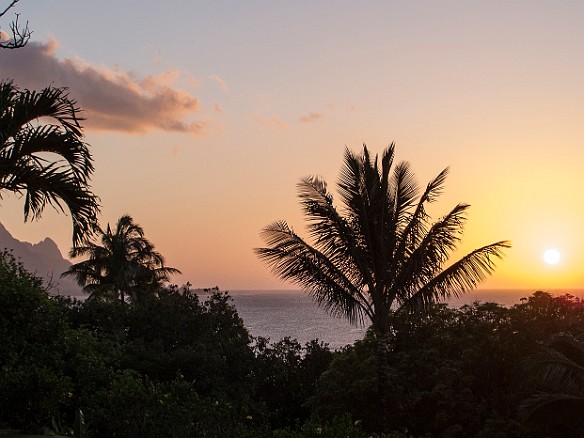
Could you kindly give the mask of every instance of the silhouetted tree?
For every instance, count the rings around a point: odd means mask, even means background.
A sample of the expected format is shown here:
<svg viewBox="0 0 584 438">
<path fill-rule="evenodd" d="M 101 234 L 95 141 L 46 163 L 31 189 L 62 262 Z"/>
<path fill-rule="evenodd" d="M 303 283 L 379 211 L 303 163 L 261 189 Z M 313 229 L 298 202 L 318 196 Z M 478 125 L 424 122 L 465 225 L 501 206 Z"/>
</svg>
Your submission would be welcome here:
<svg viewBox="0 0 584 438">
<path fill-rule="evenodd" d="M 97 215 L 99 211 L 98 199 L 90 189 L 89 181 L 94 169 L 91 154 L 87 144 L 82 141 L 82 130 L 75 101 L 69 98 L 66 90 L 62 88 L 46 87 L 39 92 L 27 90 L 22 91 L 10 82 L 0 82 L 0 199 L 4 190 L 24 196 L 24 215 L 25 221 L 30 217 L 38 220 L 47 204 L 64 212 L 66 207 L 71 213 L 73 228 L 73 245 L 79 244 L 83 238 L 92 235 L 97 225 Z"/>
<path fill-rule="evenodd" d="M 19 14 L 16 14 L 16 18 L 10 24 L 11 37 L 6 40 L 0 38 L 0 48 L 7 49 L 15 49 L 23 47 L 27 44 L 32 33 L 29 29 L 27 20 L 23 28 L 19 22 Z M 0 18 L 4 17 L 10 9 L 14 7 L 20 0 L 12 0 L 0 13 Z"/>
<path fill-rule="evenodd" d="M 88 257 L 83 261 L 73 265 L 62 276 L 74 277 L 84 291 L 90 294 L 89 298 L 93 297 L 124 302 L 128 298 L 132 301 L 138 300 L 145 294 L 153 294 L 156 288 L 168 280 L 170 275 L 181 272 L 177 269 L 165 266 L 163 256 L 154 250 L 154 246 L 144 236 L 144 231 L 139 225 L 135 224 L 130 216 L 124 215 L 118 221 L 113 232 L 109 224 L 105 231 L 99 229 L 101 244 L 90 242 L 84 245 L 73 248 L 70 252 L 70 257 Z"/>
<path fill-rule="evenodd" d="M 438 299 L 462 294 L 476 287 L 494 268 L 494 259 L 502 256 L 502 250 L 510 246 L 508 242 L 501 241 L 477 249 L 445 268 L 450 254 L 458 245 L 465 221 L 466 204 L 458 204 L 443 218 L 432 224 L 425 205 L 436 201 L 442 191 L 447 172 L 447 168 L 430 182 L 421 196 L 408 163 L 401 163 L 392 168 L 395 147 L 392 143 L 384 152 L 379 163 L 377 156 L 372 159 L 365 145 L 360 156 L 346 149 L 338 187 L 345 209 L 342 215 L 333 205 L 333 199 L 324 181 L 317 177 L 305 177 L 299 184 L 299 195 L 314 243 L 310 244 L 297 235 L 285 221 L 277 221 L 261 232 L 268 246 L 255 251 L 281 279 L 294 281 L 317 302 L 335 315 L 342 315 L 352 322 L 369 319 L 376 339 L 378 367 L 378 388 L 382 419 L 387 414 L 386 388 L 388 378 L 386 371 L 392 339 L 392 318 L 395 311 L 419 309 Z"/>
</svg>

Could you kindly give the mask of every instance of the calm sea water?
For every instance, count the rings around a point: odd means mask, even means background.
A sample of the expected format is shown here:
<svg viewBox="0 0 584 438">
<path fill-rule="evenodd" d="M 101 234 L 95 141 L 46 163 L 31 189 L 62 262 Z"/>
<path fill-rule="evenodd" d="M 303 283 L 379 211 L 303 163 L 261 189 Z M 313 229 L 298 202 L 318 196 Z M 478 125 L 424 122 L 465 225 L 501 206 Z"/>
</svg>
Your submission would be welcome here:
<svg viewBox="0 0 584 438">
<path fill-rule="evenodd" d="M 237 310 L 245 325 L 253 336 L 260 336 L 270 338 L 271 342 L 276 342 L 287 336 L 296 339 L 302 344 L 314 339 L 318 339 L 329 344 L 331 349 L 337 349 L 364 337 L 367 327 L 353 326 L 343 319 L 332 317 L 308 298 L 302 291 L 229 291 Z M 530 296 L 534 290 L 480 290 L 471 292 L 457 299 L 449 300 L 449 306 L 458 307 L 478 301 L 485 302 L 490 301 L 509 306 L 520 303 L 521 298 Z M 557 290 L 549 293 L 557 294 L 570 293 L 579 297 L 584 297 L 584 290 Z"/>
<path fill-rule="evenodd" d="M 346 320 L 332 317 L 300 291 L 229 291 L 232 297 L 237 310 L 245 325 L 253 336 L 260 336 L 270 338 L 271 342 L 276 342 L 287 336 L 296 339 L 302 344 L 314 339 L 318 339 L 329 344 L 330 348 L 337 349 L 363 338 L 366 331 L 366 327 L 351 326 Z"/>
</svg>

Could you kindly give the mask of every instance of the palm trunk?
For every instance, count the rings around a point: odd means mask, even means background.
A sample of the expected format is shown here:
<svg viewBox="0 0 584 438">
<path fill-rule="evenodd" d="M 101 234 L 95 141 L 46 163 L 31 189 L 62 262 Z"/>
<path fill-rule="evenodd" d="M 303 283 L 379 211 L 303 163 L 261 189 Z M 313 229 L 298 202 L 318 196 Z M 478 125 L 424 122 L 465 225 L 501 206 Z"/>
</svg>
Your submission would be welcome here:
<svg viewBox="0 0 584 438">
<path fill-rule="evenodd" d="M 387 427 L 388 401 L 389 367 L 389 359 L 391 338 L 389 334 L 383 334 L 377 336 L 376 352 L 378 381 L 378 401 L 379 415 L 381 430 L 385 431 Z"/>
</svg>

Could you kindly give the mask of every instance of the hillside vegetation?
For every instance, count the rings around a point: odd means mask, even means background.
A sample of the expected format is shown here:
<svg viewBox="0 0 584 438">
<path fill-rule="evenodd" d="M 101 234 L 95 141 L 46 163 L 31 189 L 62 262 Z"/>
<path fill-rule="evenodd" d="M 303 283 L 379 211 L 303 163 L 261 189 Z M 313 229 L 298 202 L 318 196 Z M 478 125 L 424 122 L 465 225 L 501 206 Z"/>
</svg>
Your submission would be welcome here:
<svg viewBox="0 0 584 438">
<path fill-rule="evenodd" d="M 4 342 L 0 355 L 0 420 L 4 427 L 38 433 L 49 430 L 73 436 L 78 413 L 83 413 L 82 436 L 151 437 L 339 437 L 389 436 L 394 437 L 481 437 L 568 436 L 579 425 L 577 411 L 545 405 L 536 416 L 541 422 L 534 427 L 528 413 L 520 416 L 522 403 L 545 390 L 559 396 L 562 392 L 542 380 L 533 363 L 553 334 L 582 332 L 584 304 L 572 296 L 555 297 L 539 291 L 511 309 L 490 302 L 454 309 L 436 304 L 425 317 L 404 313 L 397 314 L 392 337 L 388 381 L 388 428 L 382 436 L 376 409 L 375 341 L 371 335 L 334 353 L 316 340 L 303 346 L 287 338 L 274 343 L 250 337 L 227 294 L 214 290 L 203 299 L 187 288 L 162 287 L 149 299 L 130 305 L 116 301 L 51 299 L 42 288 L 42 282 L 24 270 L 7 252 L 0 259 L 0 336 Z"/>
</svg>

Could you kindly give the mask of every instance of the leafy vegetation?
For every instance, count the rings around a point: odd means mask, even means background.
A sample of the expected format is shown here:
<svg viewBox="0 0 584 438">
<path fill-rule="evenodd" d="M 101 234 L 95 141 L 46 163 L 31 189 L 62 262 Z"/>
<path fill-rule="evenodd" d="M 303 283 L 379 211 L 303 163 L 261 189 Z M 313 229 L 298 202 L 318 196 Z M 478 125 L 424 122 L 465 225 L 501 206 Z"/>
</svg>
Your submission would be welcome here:
<svg viewBox="0 0 584 438">
<path fill-rule="evenodd" d="M 84 416 L 84 437 L 277 437 L 282 438 L 319 437 L 493 437 L 558 436 L 554 431 L 567 431 L 581 416 L 578 410 L 563 410 L 562 427 L 552 424 L 547 430 L 531 418 L 519 416 L 519 408 L 540 395 L 543 384 L 549 395 L 565 396 L 566 387 L 557 388 L 532 368 L 544 348 L 560 349 L 555 332 L 580 334 L 584 325 L 584 303 L 571 296 L 555 297 L 540 291 L 510 309 L 489 302 L 455 309 L 431 304 L 424 316 L 406 312 L 394 313 L 388 376 L 390 416 L 386 419 L 385 432 L 377 411 L 376 339 L 371 330 L 364 339 L 335 352 L 316 340 L 303 346 L 289 337 L 274 343 L 250 337 L 227 293 L 212 289 L 200 295 L 187 287 L 161 287 L 153 298 L 128 305 L 116 301 L 78 300 L 48 296 L 41 283 L 5 252 L 0 259 L 0 335 L 4 342 L 0 354 L 0 426 L 39 434 L 50 430 L 72 437 L 79 412 Z M 563 357 L 578 360 L 577 349 L 561 349 Z"/>
<path fill-rule="evenodd" d="M 3 252 L 0 256 L 0 339 L 4 340 L 0 353 L 0 417 L 4 420 L 10 417 L 10 422 L 30 432 L 40 431 L 43 426 L 50 425 L 52 419 L 59 418 L 60 413 L 68 403 L 68 397 L 72 389 L 72 382 L 65 372 L 65 366 L 67 362 L 67 347 L 71 338 L 64 312 L 41 288 L 42 282 L 24 270 L 9 253 Z"/>
</svg>

